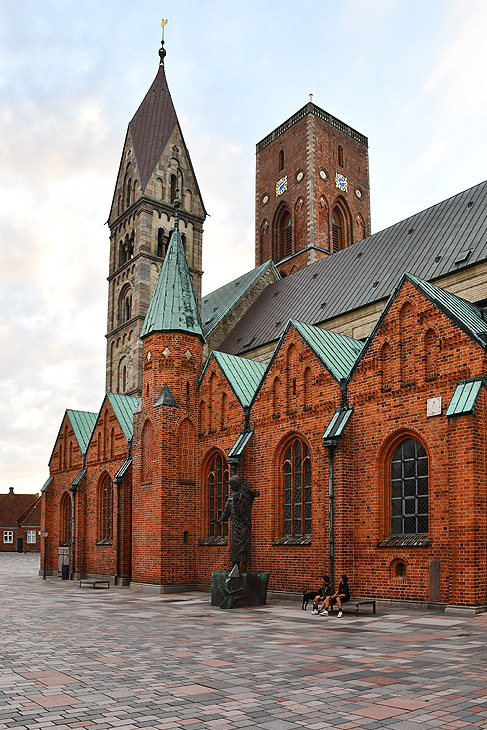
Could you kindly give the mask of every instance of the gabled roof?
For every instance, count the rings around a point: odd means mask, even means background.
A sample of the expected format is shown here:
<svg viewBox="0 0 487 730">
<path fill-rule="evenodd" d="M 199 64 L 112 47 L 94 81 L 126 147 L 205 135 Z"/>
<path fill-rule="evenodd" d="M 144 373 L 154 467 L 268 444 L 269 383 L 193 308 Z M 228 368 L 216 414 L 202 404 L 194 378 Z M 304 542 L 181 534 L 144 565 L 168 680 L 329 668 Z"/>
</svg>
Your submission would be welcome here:
<svg viewBox="0 0 487 730">
<path fill-rule="evenodd" d="M 25 510 L 18 518 L 18 522 L 19 526 L 31 527 L 35 527 L 40 526 L 41 522 L 41 496 L 36 501 Z"/>
<path fill-rule="evenodd" d="M 129 124 L 129 129 L 133 144 L 135 156 L 140 175 L 141 190 L 144 190 L 155 166 L 178 120 L 166 79 L 164 65 L 160 65 L 153 82 L 142 102 Z"/>
<path fill-rule="evenodd" d="M 281 277 L 272 261 L 268 261 L 216 290 L 203 297 L 202 306 L 202 316 L 203 330 L 206 337 L 214 330 L 223 318 L 247 292 L 252 285 L 268 267 L 275 270 L 277 279 Z"/>
<path fill-rule="evenodd" d="M 19 525 L 18 520 L 30 509 L 34 507 L 38 499 L 37 495 L 33 494 L 18 494 L 9 491 L 9 493 L 5 493 L 0 494 L 0 528 L 11 528 L 16 529 Z"/>
<path fill-rule="evenodd" d="M 98 414 L 90 412 L 67 409 L 65 414 L 68 416 L 82 454 L 86 452 L 90 440 L 98 415 Z"/>
<path fill-rule="evenodd" d="M 108 393 L 107 397 L 113 409 L 115 415 L 128 442 L 132 439 L 133 431 L 133 416 L 134 410 L 139 403 L 140 399 L 136 397 L 120 394 Z"/>
<path fill-rule="evenodd" d="M 199 382 L 201 383 L 212 359 L 216 360 L 231 387 L 239 401 L 244 408 L 249 406 L 260 384 L 267 367 L 268 366 L 264 363 L 223 353 L 217 351 L 213 351 L 207 361 Z"/>
<path fill-rule="evenodd" d="M 177 331 L 184 332 L 198 336 L 204 341 L 203 331 L 194 293 L 188 265 L 179 230 L 177 226 L 172 234 L 166 255 L 152 295 L 140 335 L 143 338 L 154 332 L 166 332 Z"/>
<path fill-rule="evenodd" d="M 347 377 L 364 346 L 362 341 L 311 325 L 291 320 L 288 326 L 293 326 L 337 381 Z"/>
<path fill-rule="evenodd" d="M 440 203 L 321 260 L 268 286 L 221 345 L 219 349 L 232 354 L 239 354 L 279 339 L 290 318 L 313 324 L 321 324 L 338 316 L 387 298 L 405 270 L 424 280 L 434 280 L 476 264 L 487 259 L 487 182 L 483 182 Z"/>
<path fill-rule="evenodd" d="M 487 313 L 475 305 L 437 286 L 422 280 L 406 271 L 390 296 L 381 314 L 364 344 L 361 356 L 357 360 L 351 371 L 350 376 L 362 357 L 369 348 L 376 334 L 394 301 L 405 282 L 408 281 L 482 348 L 487 346 Z"/>
</svg>

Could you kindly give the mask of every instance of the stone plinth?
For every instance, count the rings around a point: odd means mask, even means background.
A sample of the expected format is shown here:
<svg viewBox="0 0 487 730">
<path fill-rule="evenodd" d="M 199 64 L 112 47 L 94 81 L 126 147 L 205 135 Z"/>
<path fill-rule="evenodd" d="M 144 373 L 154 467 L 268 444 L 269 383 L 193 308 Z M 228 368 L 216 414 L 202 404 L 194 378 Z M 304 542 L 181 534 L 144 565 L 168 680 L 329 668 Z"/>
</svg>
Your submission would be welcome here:
<svg viewBox="0 0 487 730">
<path fill-rule="evenodd" d="M 237 578 L 229 577 L 230 571 L 214 571 L 212 574 L 212 588 L 211 605 L 218 606 L 223 609 L 239 608 L 266 605 L 267 589 L 269 577 L 269 573 L 254 571 L 249 571 L 241 572 Z"/>
</svg>

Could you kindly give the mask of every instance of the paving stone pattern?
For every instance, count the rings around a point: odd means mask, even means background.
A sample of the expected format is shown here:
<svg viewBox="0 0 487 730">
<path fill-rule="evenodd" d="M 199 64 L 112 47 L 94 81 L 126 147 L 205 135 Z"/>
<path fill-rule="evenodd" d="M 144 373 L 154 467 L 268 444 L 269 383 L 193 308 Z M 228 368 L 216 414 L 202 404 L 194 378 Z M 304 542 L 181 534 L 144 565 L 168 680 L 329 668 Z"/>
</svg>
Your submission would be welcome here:
<svg viewBox="0 0 487 730">
<path fill-rule="evenodd" d="M 1 554 L 0 559 L 0 728 L 46 728 L 137 729 L 232 730 L 236 728 L 261 728 L 266 730 L 384 728 L 396 730 L 487 728 L 487 615 L 466 618 L 429 612 L 381 609 L 375 617 L 365 609 L 357 619 L 350 610 L 340 619 L 301 612 L 300 603 L 281 602 L 263 608 L 226 611 L 211 607 L 208 594 L 199 593 L 159 596 L 132 594 L 126 589 L 94 590 L 71 582 L 37 577 L 38 555 Z"/>
</svg>

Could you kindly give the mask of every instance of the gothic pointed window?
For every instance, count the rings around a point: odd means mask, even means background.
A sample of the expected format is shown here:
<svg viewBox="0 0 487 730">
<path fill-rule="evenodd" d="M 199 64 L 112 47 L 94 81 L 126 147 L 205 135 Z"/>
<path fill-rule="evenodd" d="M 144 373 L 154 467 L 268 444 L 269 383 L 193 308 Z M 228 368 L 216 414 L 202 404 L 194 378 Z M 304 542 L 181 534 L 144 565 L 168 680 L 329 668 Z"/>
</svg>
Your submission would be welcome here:
<svg viewBox="0 0 487 730">
<path fill-rule="evenodd" d="M 332 248 L 333 252 L 339 251 L 344 248 L 344 226 L 343 217 L 339 207 L 335 206 L 332 212 Z"/>
<path fill-rule="evenodd" d="M 171 174 L 170 181 L 170 203 L 172 204 L 174 201 L 176 197 L 177 181 L 177 175 L 175 174 Z"/>
<path fill-rule="evenodd" d="M 216 454 L 211 460 L 209 466 L 207 480 L 208 487 L 209 527 L 209 536 L 214 538 L 227 536 L 227 522 L 216 524 L 211 522 L 220 516 L 228 496 L 228 467 L 226 461 L 220 454 Z"/>
<path fill-rule="evenodd" d="M 293 238 L 292 221 L 291 215 L 285 207 L 279 215 L 276 233 L 277 243 L 276 260 L 279 261 L 292 253 L 292 242 Z"/>
<path fill-rule="evenodd" d="M 99 541 L 110 541 L 112 538 L 112 511 L 113 491 L 112 482 L 109 476 L 105 474 L 99 486 L 98 499 L 99 531 Z"/>
<path fill-rule="evenodd" d="M 311 536 L 312 496 L 312 476 L 310 451 L 306 443 L 299 438 L 295 438 L 289 445 L 285 451 L 282 467 L 283 489 L 283 536 Z"/>
<path fill-rule="evenodd" d="M 72 518 L 71 507 L 71 497 L 66 491 L 61 498 L 60 509 L 60 542 L 63 544 L 69 544 L 71 541 Z"/>
<path fill-rule="evenodd" d="M 165 244 L 164 229 L 162 228 L 158 228 L 157 254 L 158 257 L 163 258 L 164 258 L 165 254 L 165 249 L 166 251 Z"/>
<path fill-rule="evenodd" d="M 393 453 L 390 465 L 391 503 L 391 535 L 396 536 L 428 533 L 428 459 L 424 445 L 412 438 L 407 438 L 400 443 Z"/>
</svg>

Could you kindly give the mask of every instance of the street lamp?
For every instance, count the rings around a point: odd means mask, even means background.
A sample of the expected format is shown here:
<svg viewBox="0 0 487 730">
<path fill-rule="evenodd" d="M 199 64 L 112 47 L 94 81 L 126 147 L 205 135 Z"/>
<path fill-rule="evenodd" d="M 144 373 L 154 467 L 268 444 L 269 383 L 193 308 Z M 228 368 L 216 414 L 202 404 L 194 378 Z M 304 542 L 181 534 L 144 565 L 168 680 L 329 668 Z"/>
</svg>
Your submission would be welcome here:
<svg viewBox="0 0 487 730">
<path fill-rule="evenodd" d="M 43 572 L 43 579 L 46 580 L 47 574 L 47 567 L 46 563 L 47 555 L 47 546 L 48 530 L 45 526 L 42 532 L 42 536 L 44 540 L 44 551 Z"/>
</svg>

